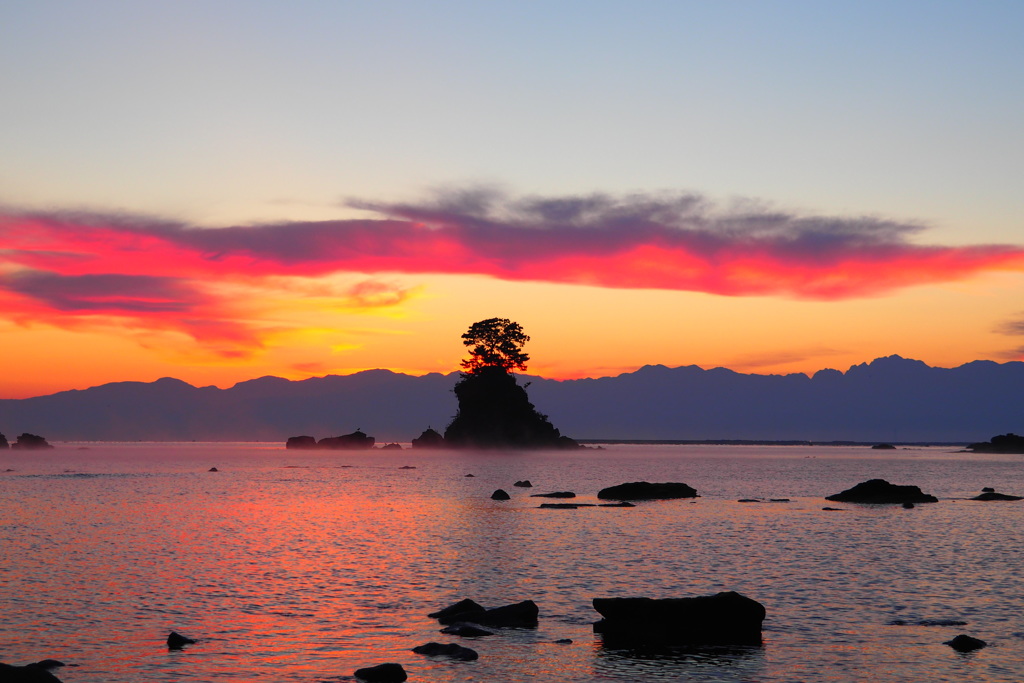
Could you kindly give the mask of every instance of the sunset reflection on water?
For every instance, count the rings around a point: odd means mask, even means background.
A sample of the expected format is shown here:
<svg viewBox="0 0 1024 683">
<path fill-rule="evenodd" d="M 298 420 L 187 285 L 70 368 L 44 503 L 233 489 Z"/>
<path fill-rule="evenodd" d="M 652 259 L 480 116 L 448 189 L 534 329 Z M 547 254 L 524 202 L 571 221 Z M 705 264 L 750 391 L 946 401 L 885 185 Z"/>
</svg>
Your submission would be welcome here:
<svg viewBox="0 0 1024 683">
<path fill-rule="evenodd" d="M 1015 459 L 994 456 L 970 461 L 940 451 L 876 455 L 863 449 L 807 450 L 675 447 L 564 454 L 426 454 L 404 451 L 353 454 L 297 453 L 254 444 L 92 445 L 89 450 L 5 455 L 1 485 L 0 660 L 19 664 L 50 657 L 81 665 L 56 672 L 63 681 L 346 681 L 359 666 L 400 661 L 415 681 L 737 680 L 1018 680 L 1024 675 L 1021 606 L 1022 505 L 961 500 L 986 485 L 1024 493 L 1024 475 Z M 592 630 L 594 597 L 637 595 L 676 597 L 735 589 L 766 604 L 765 643 L 761 648 L 642 651 L 607 648 Z M 448 636 L 425 614 L 467 596 L 489 607 L 531 599 L 541 607 L 540 625 L 474 640 Z M 539 509 L 534 493 L 573 489 L 579 502 L 595 502 L 599 487 L 638 479 L 690 482 L 702 495 L 694 500 L 644 502 L 633 508 Z M 920 485 L 943 500 L 911 510 L 843 505 L 844 512 L 822 512 L 822 497 L 871 476 Z M 410 648 L 429 641 L 458 642 L 481 653 L 478 662 L 458 662 L 415 655 Z M 996 645 L 965 658 L 941 644 L 963 629 Z M 181 651 L 168 651 L 163 642 L 171 629 L 199 640 Z M 964 619 L 965 627 L 917 626 L 915 619 Z M 488 496 L 497 487 L 511 492 L 512 500 L 498 503 Z M 532 490 L 511 487 L 520 478 L 535 482 Z M 750 496 L 766 502 L 737 503 Z"/>
</svg>

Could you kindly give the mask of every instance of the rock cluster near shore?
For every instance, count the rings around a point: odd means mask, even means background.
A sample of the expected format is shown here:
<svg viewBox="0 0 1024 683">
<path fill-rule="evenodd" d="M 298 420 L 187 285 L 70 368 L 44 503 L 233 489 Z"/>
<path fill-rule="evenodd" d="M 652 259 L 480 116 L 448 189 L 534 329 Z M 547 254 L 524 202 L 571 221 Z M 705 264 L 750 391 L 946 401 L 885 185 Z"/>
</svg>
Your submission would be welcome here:
<svg viewBox="0 0 1024 683">
<path fill-rule="evenodd" d="M 370 437 L 360 430 L 341 436 L 323 438 L 318 441 L 312 436 L 296 436 L 288 438 L 285 448 L 292 449 L 321 449 L 344 450 L 364 450 L 372 448 L 376 442 L 374 437 Z"/>
<path fill-rule="evenodd" d="M 7 449 L 5 448 L 32 450 L 33 449 L 52 449 L 53 447 L 44 437 L 29 433 L 22 433 L 13 444 L 9 444 L 5 436 L 0 432 L 0 449 Z"/>
<path fill-rule="evenodd" d="M 967 448 L 972 451 L 983 453 L 1003 453 L 1024 454 L 1024 436 L 1019 435 L 1012 433 L 994 436 L 987 442 L 982 442 L 970 444 Z"/>
</svg>

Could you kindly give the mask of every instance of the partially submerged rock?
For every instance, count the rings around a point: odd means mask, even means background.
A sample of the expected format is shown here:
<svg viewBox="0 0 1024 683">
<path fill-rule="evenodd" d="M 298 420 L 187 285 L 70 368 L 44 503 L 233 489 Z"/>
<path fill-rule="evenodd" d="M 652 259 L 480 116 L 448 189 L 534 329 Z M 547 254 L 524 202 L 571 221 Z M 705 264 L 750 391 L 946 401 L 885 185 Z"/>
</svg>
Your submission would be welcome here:
<svg viewBox="0 0 1024 683">
<path fill-rule="evenodd" d="M 286 440 L 286 449 L 315 449 L 317 446 L 317 442 L 314 436 L 303 435 L 290 437 Z"/>
<path fill-rule="evenodd" d="M 385 663 L 379 665 L 361 668 L 355 671 L 353 675 L 357 678 L 368 683 L 401 683 L 407 680 L 408 677 L 402 665 L 397 663 Z"/>
<path fill-rule="evenodd" d="M 684 483 L 676 482 L 655 483 L 645 482 L 630 482 L 602 489 L 598 493 L 598 498 L 602 499 L 623 500 L 646 500 L 692 498 L 698 495 L 695 489 Z"/>
<path fill-rule="evenodd" d="M 483 629 L 473 624 L 462 622 L 458 622 L 447 626 L 439 631 L 449 635 L 456 635 L 462 637 L 480 637 L 494 635 L 494 632 Z"/>
<path fill-rule="evenodd" d="M 172 631 L 167 638 L 167 647 L 170 649 L 181 649 L 183 646 L 196 643 L 195 640 L 184 636 L 176 632 Z"/>
<path fill-rule="evenodd" d="M 335 437 L 327 437 L 317 442 L 317 448 L 348 450 L 354 450 L 369 449 L 373 447 L 375 443 L 375 438 L 370 436 L 359 430 L 352 433 Z"/>
<path fill-rule="evenodd" d="M 54 448 L 41 436 L 28 433 L 22 433 L 17 439 L 15 443 L 11 444 L 11 449 L 25 449 L 29 450 L 50 449 Z"/>
<path fill-rule="evenodd" d="M 411 448 L 436 449 L 444 448 L 446 444 L 443 436 L 435 430 L 428 428 L 418 437 L 411 440 Z"/>
<path fill-rule="evenodd" d="M 985 490 L 979 495 L 972 498 L 970 500 L 981 501 L 1016 501 L 1024 499 L 1024 497 L 1007 494 L 999 493 L 992 490 Z"/>
<path fill-rule="evenodd" d="M 725 644 L 758 645 L 762 642 L 761 627 L 767 612 L 761 603 L 735 592 L 722 592 L 714 595 L 683 598 L 653 599 L 644 597 L 634 598 L 594 598 L 593 605 L 603 618 L 592 626 L 595 632 L 603 634 L 606 644 L 617 642 L 660 645 L 679 644 Z"/>
<path fill-rule="evenodd" d="M 497 489 L 492 493 L 491 498 L 494 500 L 509 500 L 510 496 L 507 492 L 502 489 Z"/>
<path fill-rule="evenodd" d="M 559 492 L 554 492 L 538 494 L 532 494 L 531 497 L 552 498 L 560 498 L 562 499 L 573 498 L 577 497 L 575 493 L 570 491 L 557 491 Z"/>
<path fill-rule="evenodd" d="M 837 494 L 826 496 L 826 500 L 841 502 L 880 504 L 927 503 L 939 501 L 936 497 L 922 492 L 919 487 L 908 485 L 894 485 L 883 479 L 872 479 L 858 484 Z"/>
<path fill-rule="evenodd" d="M 446 644 L 432 642 L 412 648 L 413 652 L 427 656 L 442 656 L 462 661 L 473 661 L 478 659 L 478 653 L 472 649 L 464 647 L 454 643 Z"/>
<path fill-rule="evenodd" d="M 532 487 L 532 483 L 528 480 L 519 480 L 512 485 L 516 487 L 521 487 L 525 488 Z"/>
<path fill-rule="evenodd" d="M 960 652 L 971 652 L 986 647 L 987 643 L 984 641 L 964 634 L 960 634 L 951 640 L 943 643 Z"/>
<path fill-rule="evenodd" d="M 4 663 L 0 663 L 0 680 L 4 683 L 61 683 L 59 679 L 48 671 L 46 667 L 39 666 L 38 664 L 31 664 L 24 666 L 17 666 Z"/>
<path fill-rule="evenodd" d="M 537 627 L 539 610 L 534 601 L 528 600 L 491 609 L 487 609 L 471 600 L 467 599 L 428 615 L 444 624 L 452 624 L 463 622 L 495 627 Z"/>
</svg>

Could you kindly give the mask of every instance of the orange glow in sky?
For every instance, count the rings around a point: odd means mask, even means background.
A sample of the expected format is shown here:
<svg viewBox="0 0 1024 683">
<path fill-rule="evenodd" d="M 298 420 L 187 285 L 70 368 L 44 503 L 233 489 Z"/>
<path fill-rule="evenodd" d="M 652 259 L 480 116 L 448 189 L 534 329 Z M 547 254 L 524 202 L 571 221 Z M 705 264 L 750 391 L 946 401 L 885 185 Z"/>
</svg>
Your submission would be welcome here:
<svg viewBox="0 0 1024 683">
<path fill-rule="evenodd" d="M 1024 248 L 1011 245 L 920 245 L 910 240 L 919 227 L 876 220 L 747 213 L 739 215 L 678 201 L 622 199 L 603 198 L 571 212 L 563 199 L 556 219 L 541 207 L 530 210 L 499 196 L 488 207 L 379 206 L 383 218 L 202 228 L 130 215 L 10 212 L 0 216 L 0 304 L 7 315 L 0 334 L 6 357 L 20 360 L 8 368 L 1 391 L 12 398 L 118 380 L 175 376 L 194 383 L 230 384 L 264 373 L 294 378 L 383 367 L 416 374 L 458 370 L 460 333 L 475 320 L 497 316 L 518 319 L 533 337 L 531 373 L 563 378 L 617 374 L 649 363 L 719 365 L 755 372 L 812 371 L 898 353 L 941 365 L 1015 353 L 995 329 L 1012 330 L 1018 311 L 1008 298 L 1024 271 Z M 944 314 L 953 298 L 963 299 L 956 326 Z M 63 358 L 73 348 L 75 361 Z"/>
</svg>

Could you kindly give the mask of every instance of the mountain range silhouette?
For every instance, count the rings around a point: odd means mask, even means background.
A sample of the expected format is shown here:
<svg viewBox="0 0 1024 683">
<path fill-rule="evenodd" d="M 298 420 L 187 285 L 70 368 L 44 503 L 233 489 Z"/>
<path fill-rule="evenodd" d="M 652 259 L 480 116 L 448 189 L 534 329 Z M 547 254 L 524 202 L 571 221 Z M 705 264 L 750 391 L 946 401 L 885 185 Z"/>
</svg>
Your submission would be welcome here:
<svg viewBox="0 0 1024 683">
<path fill-rule="evenodd" d="M 558 381 L 519 374 L 536 408 L 568 435 L 578 440 L 672 440 L 837 441 L 919 443 L 969 443 L 1007 432 L 1024 433 L 1024 362 L 975 361 L 955 368 L 933 368 L 920 361 L 891 356 L 850 367 L 845 373 L 827 368 L 814 374 L 757 375 L 716 368 L 648 366 L 614 377 Z M 26 399 L 0 399 L 0 431 L 10 434 L 32 432 L 53 440 L 177 441 L 200 440 L 284 441 L 289 436 L 307 434 L 322 437 L 350 432 L 357 426 L 380 441 L 408 441 L 428 427 L 443 430 L 458 410 L 453 388 L 460 374 L 412 376 L 384 370 L 372 370 L 343 376 L 328 376 L 295 381 L 269 376 L 242 382 L 228 388 L 198 387 L 167 377 L 150 383 L 120 382 Z"/>
</svg>

